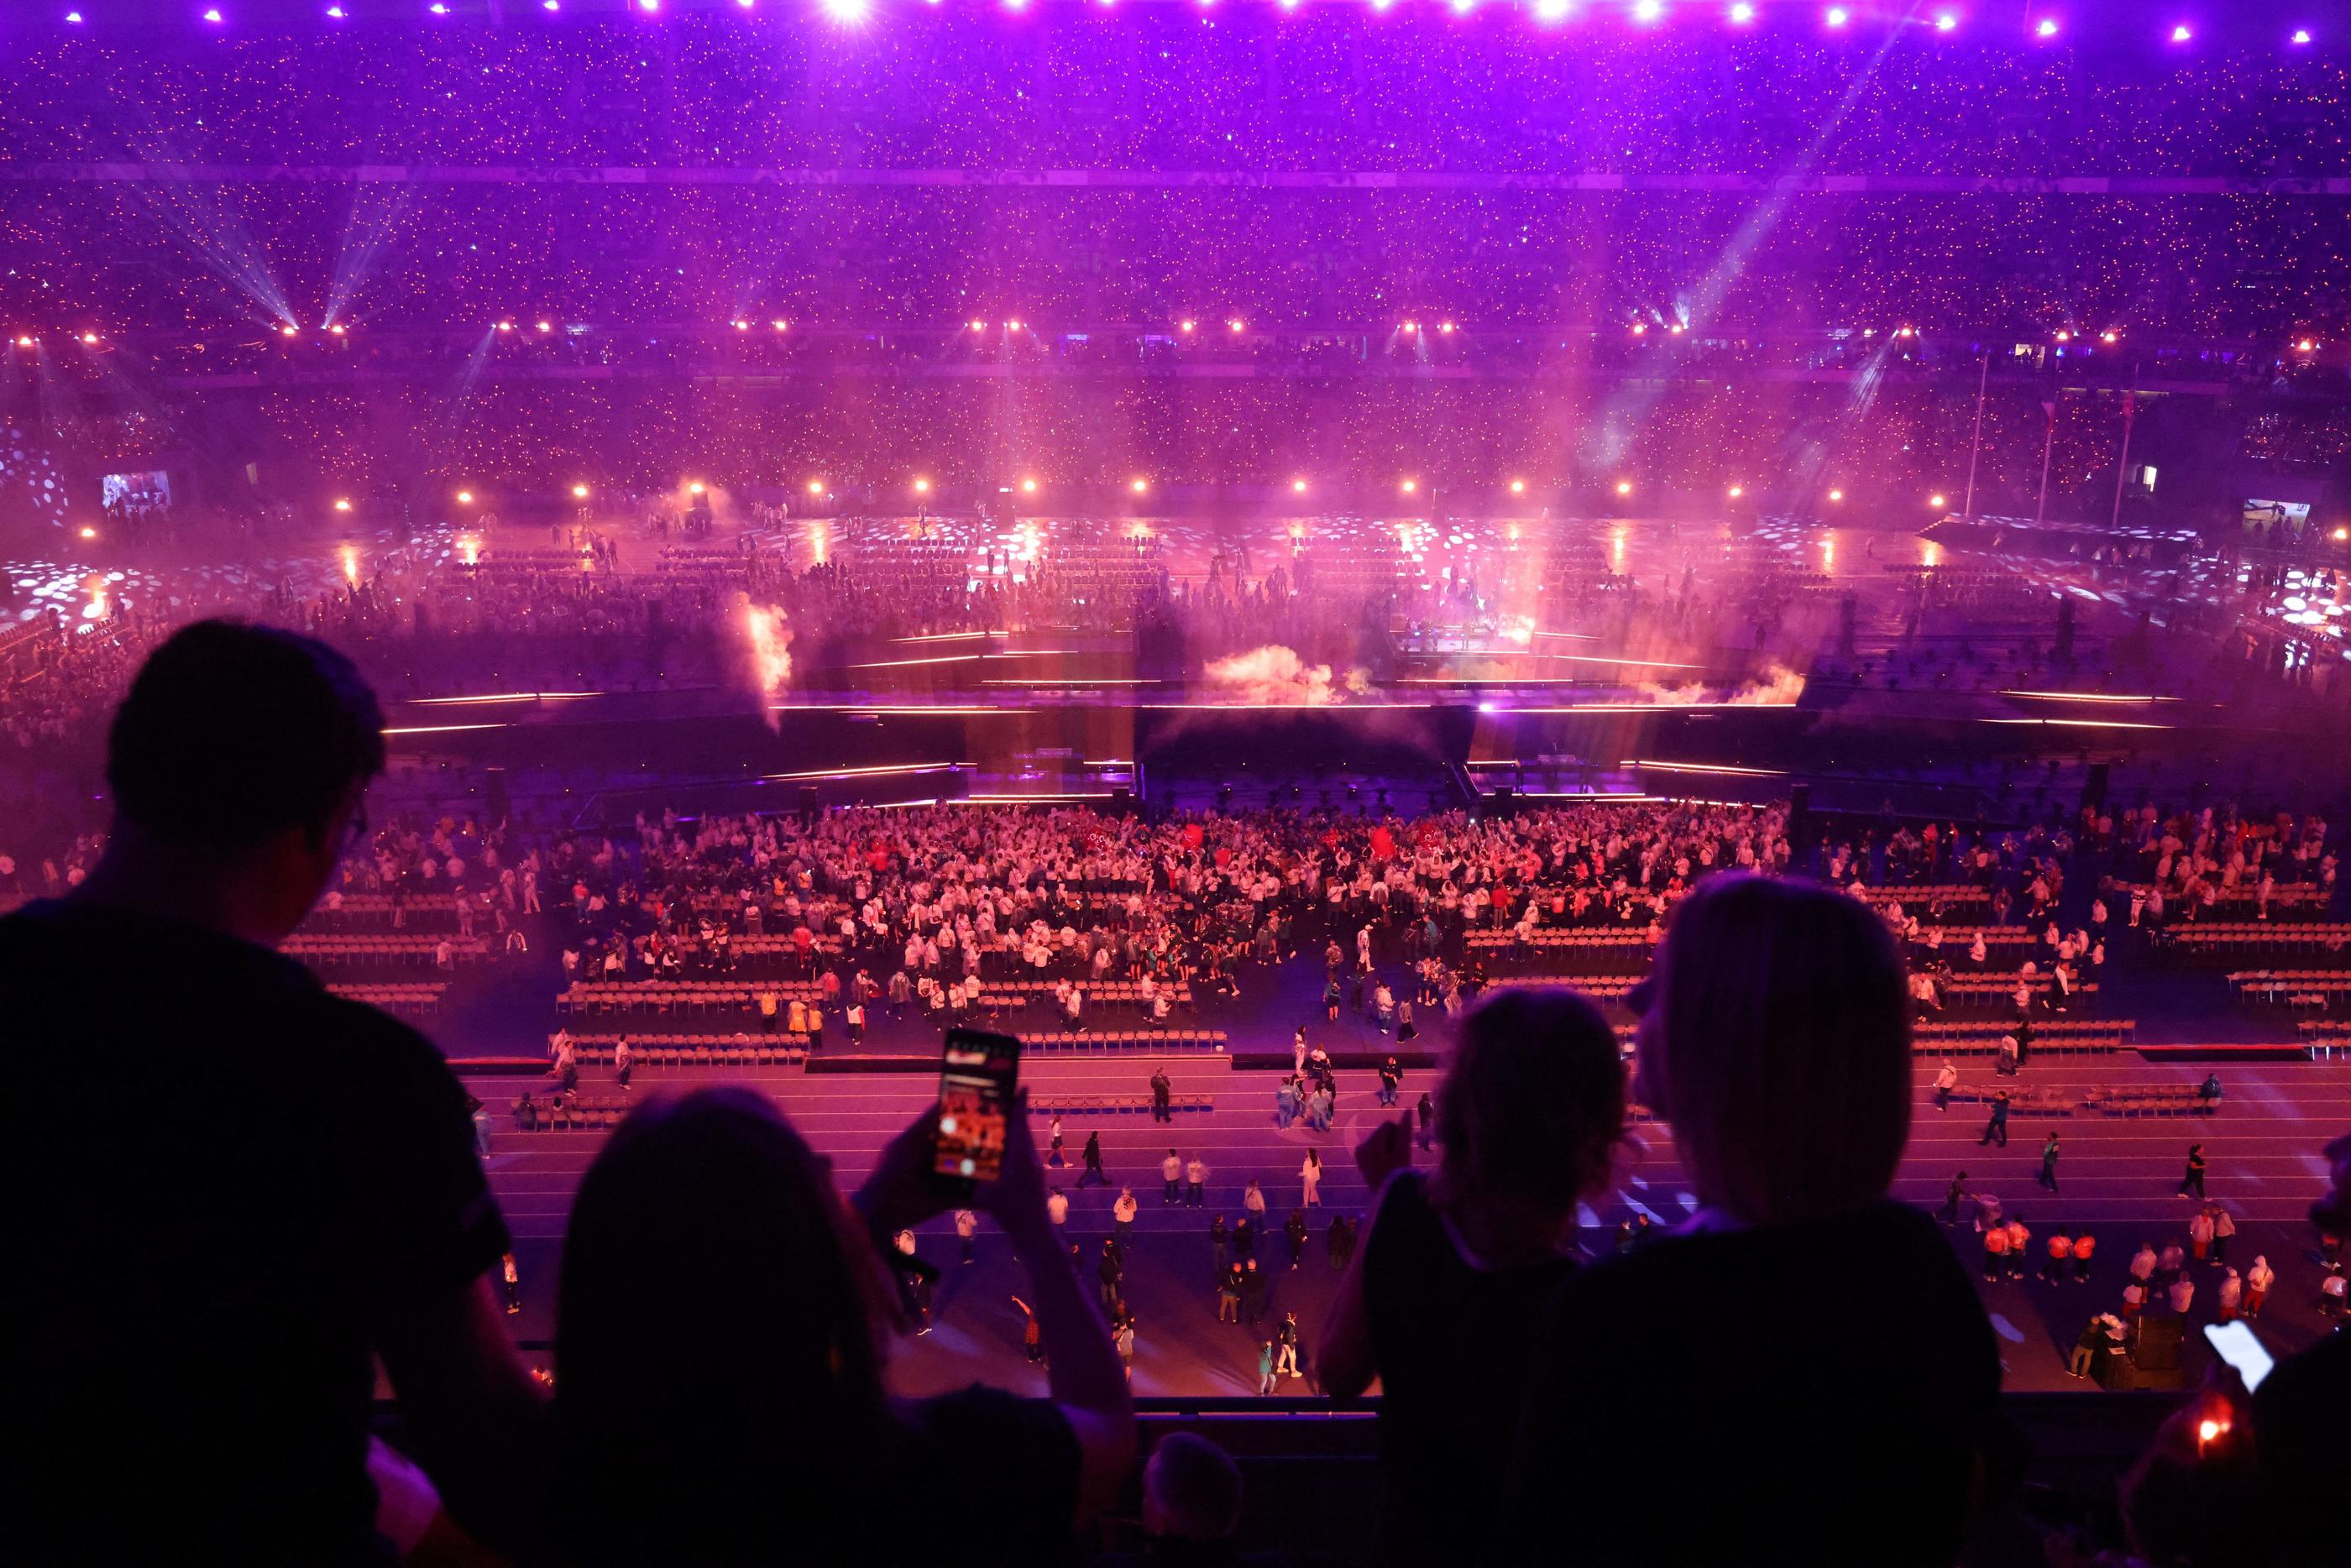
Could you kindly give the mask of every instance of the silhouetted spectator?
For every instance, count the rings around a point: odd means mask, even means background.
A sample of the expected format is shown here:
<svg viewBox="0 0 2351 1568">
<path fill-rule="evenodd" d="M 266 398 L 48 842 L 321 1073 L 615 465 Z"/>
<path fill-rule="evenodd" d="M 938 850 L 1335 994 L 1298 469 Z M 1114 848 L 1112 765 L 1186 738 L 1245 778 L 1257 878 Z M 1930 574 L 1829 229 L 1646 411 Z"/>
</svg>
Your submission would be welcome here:
<svg viewBox="0 0 2351 1568">
<path fill-rule="evenodd" d="M 1043 1212 L 1043 1182 L 1023 1113 L 1013 1112 L 1000 1178 L 979 1188 L 977 1202 L 1000 1224 L 1028 1272 L 1053 1398 L 1024 1399 L 977 1386 L 925 1400 L 891 1402 L 882 1386 L 883 1322 L 873 1286 L 889 1235 L 945 1208 L 928 1181 L 934 1116 L 927 1111 L 886 1148 L 853 1205 L 873 1241 L 845 1226 L 828 1168 L 762 1094 L 726 1087 L 640 1106 L 611 1137 L 583 1179 L 568 1231 L 558 1313 L 561 1459 L 549 1511 L 569 1560 L 593 1563 L 739 1561 L 935 1562 L 946 1541 L 958 1557 L 1016 1564 L 1056 1559 L 1076 1521 L 1110 1504 L 1133 1453 L 1131 1407 L 1120 1362 Z"/>
<path fill-rule="evenodd" d="M 271 950 L 302 921 L 365 825 L 361 797 L 384 761 L 378 703 L 350 661 L 319 643 L 285 632 L 213 621 L 183 628 L 152 655 L 116 714 L 109 745 L 116 822 L 103 858 L 69 896 L 0 921 L 0 976 L 12 1044 L 41 1059 L 44 1093 L 10 1095 L 0 1118 L 0 1165 L 17 1200 L 1 1228 L 0 1340 L 1 1555 L 16 1561 L 346 1563 L 375 1560 L 367 1428 L 378 1356 L 402 1400 L 414 1449 L 459 1521 L 484 1541 L 507 1541 L 542 1402 L 509 1345 L 493 1278 L 508 1236 L 481 1173 L 465 1096 L 433 1047 L 406 1025 L 327 992 L 308 970 Z M 58 1106 L 115 1103 L 132 1083 L 150 1114 L 67 1117 Z"/>
<path fill-rule="evenodd" d="M 1382 1126 L 1357 1147 L 1357 1163 L 1374 1197 L 1374 1217 L 1332 1306 L 1320 1369 L 1326 1386 L 1340 1398 L 1359 1396 L 1375 1375 L 1383 1384 L 1381 1556 L 1387 1562 L 1478 1561 L 1487 1552 L 1520 1394 L 1514 1378 L 1494 1375 L 1522 1361 L 1531 1322 L 1573 1266 L 1568 1251 L 1579 1201 L 1603 1194 L 1625 1124 L 1626 1086 L 1614 1033 L 1591 1003 L 1572 993 L 1502 990 L 1487 998 L 1467 1017 L 1439 1104 L 1445 1152 L 1432 1179 L 1413 1173 L 1409 1116 Z"/>
<path fill-rule="evenodd" d="M 1963 1540 L 2001 1381 L 1996 1341 L 1973 1287 L 1930 1219 L 1886 1198 L 1910 1128 L 1912 1059 L 1901 962 L 1885 925 L 1866 905 L 1819 886 L 1735 875 L 1708 879 L 1677 909 L 1651 975 L 1631 1000 L 1640 1017 L 1636 1097 L 1669 1122 L 1701 1207 L 1677 1235 L 1571 1275 L 1540 1324 L 1508 1497 L 1507 1549 L 1552 1562 L 1949 1565 Z M 1559 1487 L 1571 1476 L 1578 1494 L 1608 1501 L 1561 1529 Z M 1819 1259 L 1865 1259 L 1827 1298 L 1815 1287 Z"/>
</svg>

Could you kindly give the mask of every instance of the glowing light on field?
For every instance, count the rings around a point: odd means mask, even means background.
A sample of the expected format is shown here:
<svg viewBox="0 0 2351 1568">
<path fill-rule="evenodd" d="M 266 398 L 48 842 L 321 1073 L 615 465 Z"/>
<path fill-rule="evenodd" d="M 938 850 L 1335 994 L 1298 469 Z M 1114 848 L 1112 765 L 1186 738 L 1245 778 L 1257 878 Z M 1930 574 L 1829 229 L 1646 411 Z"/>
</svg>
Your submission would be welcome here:
<svg viewBox="0 0 2351 1568">
<path fill-rule="evenodd" d="M 1526 489 L 1526 483 L 1521 479 L 1514 479 L 1510 482 L 1509 489 L 1513 495 L 1522 495 Z"/>
<path fill-rule="evenodd" d="M 1743 497 L 1743 486 L 1739 484 L 1733 484 L 1729 487 L 1728 494 L 1730 499 L 1736 500 Z"/>
<path fill-rule="evenodd" d="M 1628 496 L 1632 493 L 1633 486 L 1629 481 L 1619 481 L 1614 487 L 1614 492 L 1619 497 Z"/>
<path fill-rule="evenodd" d="M 1843 6 L 1831 6 L 1824 14 L 1825 25 L 1832 28 L 1843 28 L 1850 20 L 1850 12 Z"/>
<path fill-rule="evenodd" d="M 2036 36 L 2043 39 L 2048 39 L 2056 36 L 2060 29 L 2060 25 L 2054 18 L 2043 17 L 2035 25 L 2034 31 Z"/>
<path fill-rule="evenodd" d="M 328 6 L 325 14 L 329 18 L 338 20 L 344 19 L 346 14 L 342 6 L 337 5 Z M 438 12 L 446 8 L 436 5 L 432 8 Z"/>
<path fill-rule="evenodd" d="M 1938 15 L 1935 19 L 1935 27 L 1938 32 L 1949 33 L 1956 30 L 1959 24 L 1959 18 L 1955 13 L 1945 12 Z"/>
<path fill-rule="evenodd" d="M 430 14 L 437 16 L 448 15 L 448 6 L 441 0 L 435 0 L 427 7 Z M 337 11 L 330 9 L 329 16 L 337 15 Z"/>
<path fill-rule="evenodd" d="M 2351 542 L 2351 527 L 2339 526 L 2334 530 L 2332 536 L 2335 542 L 2339 543 Z"/>
<path fill-rule="evenodd" d="M 99 340 L 98 335 L 94 332 L 86 332 L 81 335 L 80 341 L 86 345 L 96 345 Z"/>
<path fill-rule="evenodd" d="M 1292 481 L 1290 487 L 1292 493 L 1301 494 L 1305 493 L 1308 487 L 1306 480 L 1302 478 L 1297 478 Z M 1292 536 L 1296 536 L 1295 530 Z"/>
<path fill-rule="evenodd" d="M 770 326 L 772 330 L 778 333 L 782 333 L 788 331 L 789 326 L 786 320 L 778 318 L 770 321 Z"/>
<path fill-rule="evenodd" d="M 2101 342 L 2109 345 L 2116 343 L 2118 338 L 2118 334 L 2112 330 L 2108 330 L 2101 333 L 2100 337 Z"/>
<path fill-rule="evenodd" d="M 647 14 L 656 14 L 660 9 L 662 0 L 638 0 L 639 8 Z"/>
<path fill-rule="evenodd" d="M 1538 20 L 1546 23 L 1556 23 L 1565 20 L 1572 12 L 1572 0 L 1536 0 L 1534 14 Z"/>
<path fill-rule="evenodd" d="M 358 553 L 355 547 L 347 545 L 340 550 L 340 557 L 343 573 L 348 582 L 355 584 L 359 581 L 360 571 Z"/>
<path fill-rule="evenodd" d="M 1130 488 L 1133 493 L 1138 495 L 1145 493 L 1149 487 L 1146 479 L 1137 477 L 1131 482 Z"/>
<path fill-rule="evenodd" d="M 1475 7 L 1476 0 L 1448 0 L 1449 8 L 1456 16 L 1468 16 Z"/>
<path fill-rule="evenodd" d="M 1403 324 L 1402 331 L 1408 335 L 1417 333 L 1418 326 L 1416 322 L 1407 321 Z"/>
<path fill-rule="evenodd" d="M 1928 504 L 1931 508 L 1939 510 L 1946 506 L 1946 497 L 1938 493 L 1929 495 L 1928 500 Z"/>
<path fill-rule="evenodd" d="M 931 483 L 925 478 L 916 478 L 913 483 L 912 488 L 916 494 L 929 494 L 931 488 Z"/>
<path fill-rule="evenodd" d="M 1449 320 L 1440 322 L 1438 331 L 1443 335 L 1451 335 L 1456 329 L 1455 324 Z"/>
<path fill-rule="evenodd" d="M 456 543 L 461 564 L 470 566 L 479 565 L 480 544 L 478 538 L 469 535 L 459 537 Z"/>
<path fill-rule="evenodd" d="M 828 18 L 839 24 L 852 26 L 862 24 L 871 15 L 870 0 L 822 0 L 821 8 Z"/>
<path fill-rule="evenodd" d="M 330 324 L 327 328 L 330 335 L 340 337 L 347 335 L 347 327 L 340 324 Z"/>
<path fill-rule="evenodd" d="M 217 7 L 205 10 L 202 15 L 202 19 L 208 24 L 218 25 L 222 23 L 225 17 Z"/>
<path fill-rule="evenodd" d="M 2298 340 L 2295 346 L 2297 352 L 2309 353 L 2314 351 L 2316 346 L 2314 340 L 2306 337 Z M 19 339 L 20 345 L 24 344 L 26 340 Z"/>
<path fill-rule="evenodd" d="M 1833 503 L 1841 503 L 1844 499 L 1844 492 L 1840 489 L 1832 489 L 1827 493 L 1827 499 Z M 1824 545 L 1828 542 L 1824 541 Z"/>
<path fill-rule="evenodd" d="M 83 21 L 82 15 L 77 11 L 70 11 L 65 15 L 64 20 L 69 25 L 80 25 Z"/>
<path fill-rule="evenodd" d="M 1196 324 L 1194 320 L 1187 318 L 1179 322 L 1179 332 L 1189 335 L 1196 330 Z"/>
<path fill-rule="evenodd" d="M 333 504 L 334 510 L 339 513 L 350 513 L 352 509 L 352 503 L 347 498 L 338 498 Z"/>
<path fill-rule="evenodd" d="M 1664 17 L 1664 0 L 1636 0 L 1631 14 L 1634 21 L 1645 25 L 1655 24 Z"/>
<path fill-rule="evenodd" d="M 1008 332 L 1019 332 L 1022 330 L 1022 323 L 1017 319 L 1007 320 L 1006 328 Z"/>
<path fill-rule="evenodd" d="M 474 493 L 469 490 L 461 490 L 455 493 L 455 500 L 461 504 L 472 504 L 475 499 Z"/>
<path fill-rule="evenodd" d="M 2308 28 L 2298 28 L 2290 36 L 2289 44 L 2298 47 L 2306 46 L 2312 42 L 2312 36 Z"/>
<path fill-rule="evenodd" d="M 589 487 L 584 483 L 575 483 L 570 488 L 570 493 L 574 499 L 584 500 L 589 495 Z"/>
<path fill-rule="evenodd" d="M 735 319 L 730 322 L 732 328 L 739 332 L 748 331 L 749 323 L 743 319 Z"/>
<path fill-rule="evenodd" d="M 2169 35 L 2169 41 L 2175 44 L 2182 44 L 2191 41 L 2193 36 L 2192 29 L 2187 24 L 2179 24 L 2172 28 Z"/>
<path fill-rule="evenodd" d="M 699 496 L 706 493 L 706 486 L 701 482 L 690 482 L 687 487 L 689 493 Z"/>
<path fill-rule="evenodd" d="M 16 345 L 20 348 L 30 349 L 36 346 L 36 339 L 29 335 L 20 335 L 15 339 Z"/>
<path fill-rule="evenodd" d="M 1228 330 L 1234 334 L 1239 334 L 1245 330 L 1245 322 L 1239 318 L 1231 318 L 1228 322 Z"/>
<path fill-rule="evenodd" d="M 298 336 L 298 328 L 291 325 L 286 325 L 279 328 L 280 336 L 290 338 Z"/>
<path fill-rule="evenodd" d="M 500 320 L 496 325 L 496 331 L 504 334 L 510 334 L 515 328 L 514 323 L 510 320 Z"/>
<path fill-rule="evenodd" d="M 94 526 L 85 524 L 79 530 L 79 537 L 85 540 L 94 540 L 97 536 L 97 532 Z"/>
<path fill-rule="evenodd" d="M 822 496 L 826 491 L 826 486 L 820 479 L 811 479 L 807 485 L 808 493 L 813 496 Z"/>
<path fill-rule="evenodd" d="M 1039 487 L 1038 483 L 1034 478 L 1026 478 L 1022 480 L 1020 487 L 1023 493 L 1032 494 L 1036 493 Z"/>
<path fill-rule="evenodd" d="M 1756 16 L 1755 6 L 1747 0 L 1739 0 L 1729 8 L 1728 20 L 1734 26 L 1745 26 L 1752 23 Z"/>
<path fill-rule="evenodd" d="M 1416 480 L 1407 478 L 1401 482 L 1400 488 L 1401 493 L 1407 495 L 1416 493 L 1418 487 Z"/>
<path fill-rule="evenodd" d="M 1643 322 L 1635 322 L 1630 329 L 1634 336 L 1645 336 L 1648 326 Z"/>
</svg>

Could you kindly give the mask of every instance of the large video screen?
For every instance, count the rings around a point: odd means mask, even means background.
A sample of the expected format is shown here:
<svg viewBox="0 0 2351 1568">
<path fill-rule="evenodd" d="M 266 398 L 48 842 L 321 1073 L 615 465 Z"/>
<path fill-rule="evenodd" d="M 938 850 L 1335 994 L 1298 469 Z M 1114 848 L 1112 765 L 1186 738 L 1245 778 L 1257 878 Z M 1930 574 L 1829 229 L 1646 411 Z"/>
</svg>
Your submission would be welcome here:
<svg viewBox="0 0 2351 1568">
<path fill-rule="evenodd" d="M 2307 524 L 2311 511 L 2310 504 L 2247 499 L 2242 504 L 2242 521 L 2246 527 L 2267 527 L 2273 530 L 2297 532 Z"/>
<path fill-rule="evenodd" d="M 109 509 L 122 505 L 137 508 L 168 507 L 172 503 L 170 475 L 164 471 L 144 472 L 106 474 L 102 478 L 102 504 Z"/>
</svg>

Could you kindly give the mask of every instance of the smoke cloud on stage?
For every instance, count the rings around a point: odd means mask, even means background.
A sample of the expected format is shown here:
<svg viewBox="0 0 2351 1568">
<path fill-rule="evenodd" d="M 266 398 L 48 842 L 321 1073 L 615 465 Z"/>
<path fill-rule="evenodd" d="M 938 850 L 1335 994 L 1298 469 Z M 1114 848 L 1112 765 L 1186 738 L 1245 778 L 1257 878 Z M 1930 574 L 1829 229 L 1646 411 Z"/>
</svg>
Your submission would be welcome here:
<svg viewBox="0 0 2351 1568">
<path fill-rule="evenodd" d="M 1205 670 L 1208 694 L 1240 706 L 1322 706 L 1340 704 L 1368 689 L 1366 672 L 1354 669 L 1335 682 L 1332 667 L 1326 664 L 1306 665 L 1294 649 L 1277 644 L 1209 661 Z"/>
</svg>

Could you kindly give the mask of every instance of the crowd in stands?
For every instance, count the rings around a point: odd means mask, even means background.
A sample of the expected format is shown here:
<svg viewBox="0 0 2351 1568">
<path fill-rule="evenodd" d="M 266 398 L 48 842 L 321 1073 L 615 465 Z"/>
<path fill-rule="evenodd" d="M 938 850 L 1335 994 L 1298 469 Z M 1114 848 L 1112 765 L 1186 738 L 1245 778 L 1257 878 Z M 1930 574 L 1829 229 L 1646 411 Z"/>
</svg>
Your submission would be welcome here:
<svg viewBox="0 0 2351 1568">
<path fill-rule="evenodd" d="M 1 1355 L 13 1463 L 0 1477 L 0 1532 L 29 1560 L 359 1562 L 395 1550 L 488 1546 L 524 1563 L 1058 1561 L 1123 1508 L 1138 1444 L 1121 1338 L 1091 1303 L 1052 1221 L 1037 1135 L 1015 1106 L 1000 1178 L 967 1199 L 934 1184 L 929 1111 L 895 1137 L 852 1195 L 766 1096 L 725 1088 L 649 1101 L 602 1146 L 581 1185 L 564 1253 L 553 1387 L 523 1371 L 494 1283 L 510 1241 L 481 1172 L 464 1096 L 427 1044 L 268 952 L 330 888 L 382 753 L 375 702 L 350 663 L 308 639 L 209 623 L 177 635 L 146 663 L 110 735 L 116 831 L 71 897 L 0 920 L 0 961 L 21 1038 L 49 1046 L 59 1093 L 96 1099 L 124 1075 L 202 1116 L 75 1119 L 13 1096 L 0 1143 L 7 1179 L 50 1199 L 12 1210 Z M 1900 957 L 1887 921 L 1862 901 L 1802 878 L 1708 877 L 1674 908 L 1653 974 L 1635 991 L 1639 1067 L 1628 1085 L 1609 1027 L 1580 999 L 1501 991 L 1469 1013 L 1434 1118 L 1435 1170 L 1415 1173 L 1408 1120 L 1378 1127 L 1356 1151 L 1374 1204 L 1359 1242 L 1350 1234 L 1322 1376 L 1343 1397 L 1382 1380 L 1380 1561 L 1947 1564 L 1988 1529 L 2016 1530 L 2017 1439 L 2001 1411 L 1994 1326 L 1931 1220 L 1886 1196 L 1909 1133 L 1912 1061 Z M 2349 1338 L 2338 1334 L 2280 1366 L 2252 1396 L 2218 1386 L 2184 1405 L 2123 1497 L 2136 1545 L 2151 1563 L 2261 1565 L 2325 1561 L 2338 1531 Z M 902 1303 L 885 1274 L 905 1229 L 968 1200 L 1010 1239 L 1050 1393 L 1030 1399 L 981 1387 L 914 1402 L 887 1396 L 883 1369 Z M 1079 819 L 940 820 L 910 830 L 941 855 L 939 898 L 954 899 L 961 869 L 1229 891 L 1315 883 L 1312 846 L 1261 842 L 1262 825 L 1187 825 L 1139 843 Z M 1469 868 L 1469 891 L 1555 858 L 1604 866 L 1624 822 L 1558 817 L 1532 842 L 1329 843 L 1324 898 L 1348 905 L 1412 894 L 1416 870 Z M 1633 1098 L 1669 1121 L 1699 1204 L 1690 1223 L 1598 1262 L 1566 1251 L 1576 1207 L 1618 1181 Z M 1191 1440 L 1163 1443 L 1141 1474 L 1150 1561 L 1232 1562 L 1238 1507 L 1229 1462 Z M 1689 815 L 1655 844 L 1614 845 L 1656 877 L 1683 847 L 1776 847 L 1765 814 Z M 818 835 L 793 847 L 804 868 L 844 879 L 891 867 L 878 835 Z M 768 846 L 748 824 L 713 823 L 697 839 L 646 825 L 660 864 Z M 380 1357 L 402 1407 L 397 1454 L 369 1433 L 370 1355 Z M 2351 1176 L 2346 1138 L 2313 1220 L 2339 1238 Z M 1822 1260 L 1854 1261 L 1830 1297 L 1811 1287 Z M 144 1507 L 104 1506 L 136 1474 Z"/>
</svg>

